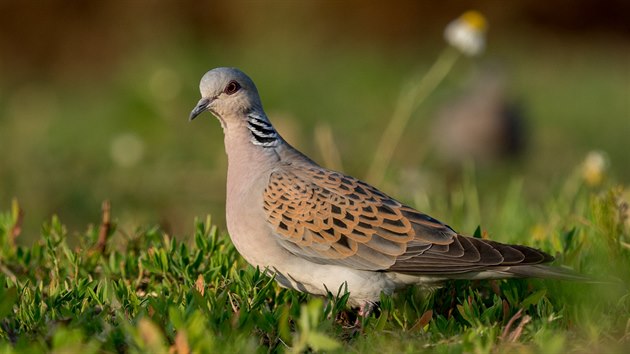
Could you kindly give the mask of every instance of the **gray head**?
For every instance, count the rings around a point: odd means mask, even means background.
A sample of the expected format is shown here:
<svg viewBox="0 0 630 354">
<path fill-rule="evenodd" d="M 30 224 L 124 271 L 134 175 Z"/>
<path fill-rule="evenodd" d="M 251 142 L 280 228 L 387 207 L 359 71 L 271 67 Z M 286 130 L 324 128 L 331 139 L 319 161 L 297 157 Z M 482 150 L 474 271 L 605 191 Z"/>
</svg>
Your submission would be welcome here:
<svg viewBox="0 0 630 354">
<path fill-rule="evenodd" d="M 220 67 L 208 71 L 202 78 L 200 84 L 201 99 L 193 110 L 190 115 L 190 120 L 192 120 L 200 114 L 207 110 L 211 112 L 221 120 L 223 124 L 233 117 L 243 116 L 247 113 L 253 111 L 262 111 L 262 107 L 257 90 L 252 80 L 243 72 L 235 68 Z"/>
</svg>

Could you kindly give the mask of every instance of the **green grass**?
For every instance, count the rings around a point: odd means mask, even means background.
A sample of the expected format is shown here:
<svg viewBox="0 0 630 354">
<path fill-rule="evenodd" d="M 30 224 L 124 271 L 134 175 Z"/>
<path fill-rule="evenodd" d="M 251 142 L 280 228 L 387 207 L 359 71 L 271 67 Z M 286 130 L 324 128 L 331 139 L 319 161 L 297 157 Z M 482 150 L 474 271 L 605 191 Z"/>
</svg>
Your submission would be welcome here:
<svg viewBox="0 0 630 354">
<path fill-rule="evenodd" d="M 194 234 L 180 241 L 156 227 L 139 229 L 132 233 L 117 231 L 114 222 L 108 227 L 91 226 L 78 236 L 79 244 L 68 245 L 68 232 L 56 216 L 42 226 L 40 238 L 28 246 L 15 245 L 15 236 L 19 237 L 20 209 L 16 202 L 11 211 L 0 214 L 0 353 L 67 352 L 97 353 L 106 352 L 301 352 L 308 349 L 327 352 L 390 352 L 487 353 L 500 351 L 557 353 L 574 352 L 623 352 L 630 347 L 630 234 L 623 192 L 619 187 L 593 188 L 584 185 L 577 175 L 568 177 L 565 185 L 541 205 L 526 205 L 516 182 L 504 202 L 499 202 L 496 228 L 525 236 L 519 241 L 557 254 L 557 263 L 610 282 L 597 284 L 535 280 L 477 281 L 453 281 L 432 292 L 411 288 L 393 297 L 383 296 L 379 310 L 363 321 L 363 331 L 359 333 L 346 326 L 354 320 L 354 313 L 345 308 L 346 294 L 340 289 L 324 299 L 279 288 L 274 281 L 245 263 L 237 253 L 226 235 L 213 226 L 210 218 L 195 223 Z M 477 192 L 474 180 L 469 173 L 451 196 L 452 200 L 472 201 Z M 460 205 L 453 203 L 448 212 L 455 216 L 474 213 L 477 207 L 466 201 Z M 528 214 L 521 211 L 537 209 L 541 212 Z M 483 226 L 477 234 L 483 236 L 486 230 Z"/>
</svg>

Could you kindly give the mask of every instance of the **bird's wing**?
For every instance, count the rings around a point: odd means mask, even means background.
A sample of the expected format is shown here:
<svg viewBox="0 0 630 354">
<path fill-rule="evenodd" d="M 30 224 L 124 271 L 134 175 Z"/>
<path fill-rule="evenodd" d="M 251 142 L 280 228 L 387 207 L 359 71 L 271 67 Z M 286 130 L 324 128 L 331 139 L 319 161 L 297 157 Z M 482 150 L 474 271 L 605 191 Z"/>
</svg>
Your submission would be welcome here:
<svg viewBox="0 0 630 354">
<path fill-rule="evenodd" d="M 525 246 L 511 246 L 459 235 L 448 226 L 429 216 L 402 204 L 369 185 L 352 177 L 317 167 L 302 167 L 293 165 L 288 168 L 277 169 L 272 173 L 263 197 L 267 221 L 273 229 L 279 243 L 291 253 L 317 263 L 342 265 L 357 269 L 391 271 L 412 274 L 452 274 L 486 269 L 499 265 L 535 264 L 551 260 L 548 255 Z"/>
</svg>

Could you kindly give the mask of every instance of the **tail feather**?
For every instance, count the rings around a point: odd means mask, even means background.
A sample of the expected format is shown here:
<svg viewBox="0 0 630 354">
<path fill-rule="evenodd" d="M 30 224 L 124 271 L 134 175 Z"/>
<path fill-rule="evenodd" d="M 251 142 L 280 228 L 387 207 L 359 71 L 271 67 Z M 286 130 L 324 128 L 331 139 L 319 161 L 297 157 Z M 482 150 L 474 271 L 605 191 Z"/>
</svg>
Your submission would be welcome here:
<svg viewBox="0 0 630 354">
<path fill-rule="evenodd" d="M 562 267 L 539 264 L 532 265 L 514 266 L 505 271 L 515 277 L 521 277 L 525 278 L 528 277 L 550 279 L 588 282 L 597 282 L 597 280 L 578 273 L 570 269 Z"/>
</svg>

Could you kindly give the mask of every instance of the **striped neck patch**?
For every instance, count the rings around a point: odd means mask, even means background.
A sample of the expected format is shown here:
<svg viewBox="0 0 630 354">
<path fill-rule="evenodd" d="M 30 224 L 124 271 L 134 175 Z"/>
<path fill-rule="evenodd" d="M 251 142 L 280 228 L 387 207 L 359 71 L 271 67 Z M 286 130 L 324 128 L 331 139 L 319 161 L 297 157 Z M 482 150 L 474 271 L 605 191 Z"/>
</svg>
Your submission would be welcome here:
<svg viewBox="0 0 630 354">
<path fill-rule="evenodd" d="M 250 113 L 247 117 L 248 124 L 248 128 L 252 135 L 251 142 L 255 145 L 265 147 L 275 147 L 279 142 L 279 135 L 273 127 L 266 116 L 255 113 Z"/>
</svg>

